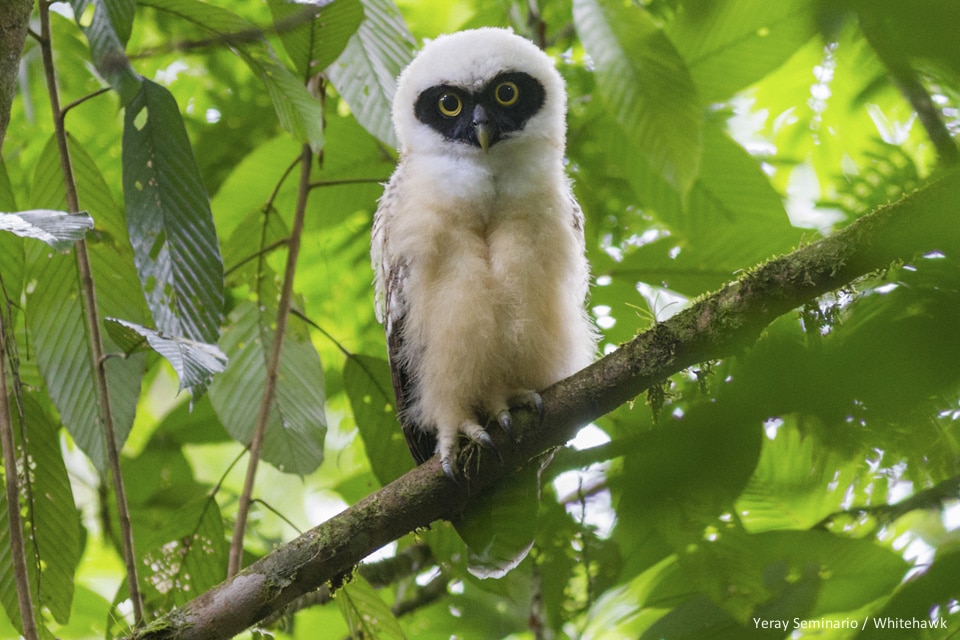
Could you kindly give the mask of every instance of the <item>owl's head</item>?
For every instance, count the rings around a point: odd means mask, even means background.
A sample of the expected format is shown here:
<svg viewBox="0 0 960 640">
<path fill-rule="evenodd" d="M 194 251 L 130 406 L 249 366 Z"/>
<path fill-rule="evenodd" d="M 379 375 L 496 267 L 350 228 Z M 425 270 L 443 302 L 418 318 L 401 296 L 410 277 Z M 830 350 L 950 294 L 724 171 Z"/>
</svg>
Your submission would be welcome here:
<svg viewBox="0 0 960 640">
<path fill-rule="evenodd" d="M 563 81 L 552 60 L 531 42 L 509 30 L 497 28 L 481 28 L 441 36 L 427 44 L 401 74 L 393 106 L 393 121 L 402 153 L 435 152 L 462 154 L 500 154 L 510 147 L 541 148 L 562 152 L 564 146 L 566 95 Z"/>
</svg>

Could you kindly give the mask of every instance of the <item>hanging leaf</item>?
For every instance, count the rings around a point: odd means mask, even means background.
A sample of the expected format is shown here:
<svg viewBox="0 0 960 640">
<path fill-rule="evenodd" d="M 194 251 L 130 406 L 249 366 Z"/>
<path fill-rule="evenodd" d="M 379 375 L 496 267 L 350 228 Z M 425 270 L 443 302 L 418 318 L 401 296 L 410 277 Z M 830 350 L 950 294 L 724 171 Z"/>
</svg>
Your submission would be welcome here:
<svg viewBox="0 0 960 640">
<path fill-rule="evenodd" d="M 106 318 L 107 330 L 124 352 L 129 354 L 149 347 L 167 360 L 173 367 L 180 381 L 180 390 L 189 389 L 194 397 L 201 396 L 214 374 L 222 372 L 228 361 L 218 346 L 172 336 L 167 336 L 155 330 L 130 322 L 114 318 Z"/>
<path fill-rule="evenodd" d="M 22 495 L 30 495 L 31 499 L 21 508 L 30 583 L 39 587 L 39 600 L 58 623 L 65 624 L 69 621 L 74 591 L 74 573 L 79 563 L 82 549 L 80 523 L 66 467 L 61 454 L 59 427 L 43 410 L 32 394 L 23 394 L 24 425 L 20 424 L 17 412 L 12 412 L 14 437 L 28 471 L 19 479 L 28 486 L 20 486 Z M 21 621 L 13 577 L 6 515 L 8 506 L 5 491 L 0 497 L 0 512 L 3 516 L 3 524 L 0 528 L 0 600 L 11 621 Z M 29 435 L 25 451 L 21 436 L 25 432 Z"/>
<path fill-rule="evenodd" d="M 0 230 L 8 231 L 20 237 L 39 239 L 59 251 L 67 250 L 90 229 L 94 226 L 93 220 L 85 210 L 74 215 L 67 212 L 41 209 L 9 213 L 0 212 Z"/>
<path fill-rule="evenodd" d="M 137 0 L 69 0 L 79 25 L 87 36 L 94 65 L 103 77 L 107 79 L 120 96 L 122 104 L 127 104 L 137 93 L 140 83 L 140 77 L 131 66 L 125 52 L 126 45 L 130 35 L 135 14 Z"/>
<path fill-rule="evenodd" d="M 331 81 L 350 106 L 353 113 L 364 128 L 384 143 L 396 147 L 396 139 L 392 128 L 391 107 L 398 74 L 411 60 L 415 42 L 398 9 L 390 0 L 363 0 L 365 19 L 352 37 L 344 52 L 328 70 Z"/>
<path fill-rule="evenodd" d="M 217 341 L 223 305 L 223 270 L 216 233 L 206 192 L 175 100 L 164 87 L 145 79 L 141 91 L 126 109 L 123 140 L 123 180 L 129 233 L 140 279 L 158 330 L 168 335 L 185 337 L 199 342 L 213 343 Z"/>
<path fill-rule="evenodd" d="M 75 256 L 58 254 L 37 243 L 27 254 L 27 274 L 35 283 L 27 295 L 26 322 L 35 346 L 36 361 L 62 422 L 80 447 L 101 471 L 106 469 L 106 451 L 96 399 L 95 374 L 85 316 L 79 293 L 80 287 Z M 145 320 L 146 314 L 121 219 L 122 215 L 93 160 L 81 145 L 71 143 L 70 148 L 80 201 L 97 213 L 94 233 L 100 241 L 87 243 L 97 296 L 99 317 L 122 314 L 134 320 Z M 122 446 L 132 425 L 144 366 L 143 355 L 125 359 L 111 358 L 104 364 L 118 448 Z M 38 161 L 32 194 L 37 208 L 65 209 L 63 182 L 56 142 L 51 138 Z M 103 345 L 109 353 L 116 348 L 106 335 Z"/>
<path fill-rule="evenodd" d="M 684 198 L 698 176 L 701 158 L 703 121 L 700 102 L 688 69 L 673 45 L 644 9 L 610 0 L 575 0 L 573 6 L 577 31 L 596 68 L 597 87 L 613 117 L 621 124 L 636 150 L 657 173 Z"/>
<path fill-rule="evenodd" d="M 810 18 L 811 0 L 781 0 L 775 3 L 764 0 L 739 0 L 735 2 L 695 3 L 686 4 L 675 20 L 665 30 L 685 60 L 702 100 L 707 103 L 728 99 L 736 92 L 761 79 L 768 73 L 781 65 L 816 34 L 815 21 Z"/>
<path fill-rule="evenodd" d="M 152 7 L 177 16 L 217 35 L 226 43 L 234 44 L 233 50 L 251 69 L 264 84 L 282 127 L 301 143 L 308 143 L 316 154 L 323 146 L 322 111 L 319 102 L 312 97 L 302 82 L 293 76 L 287 68 L 277 60 L 275 54 L 267 43 L 262 28 L 226 9 L 194 0 L 144 0 L 138 4 Z"/>
<path fill-rule="evenodd" d="M 350 38 L 361 24 L 364 13 L 360 0 L 329 0 L 306 3 L 283 0 L 268 0 L 275 27 L 281 38 L 283 45 L 303 80 L 322 71 L 335 61 L 345 48 Z"/>
<path fill-rule="evenodd" d="M 302 475 L 314 471 L 323 459 L 323 440 L 326 432 L 323 371 L 319 358 L 302 323 L 290 322 L 286 333 L 279 367 L 275 400 L 267 422 L 261 458 L 283 471 Z M 245 444 L 251 441 L 262 400 L 269 352 L 273 347 L 273 326 L 276 316 L 276 306 L 243 301 L 230 313 L 230 321 L 220 343 L 229 360 L 228 366 L 214 381 L 210 388 L 210 399 L 223 425 L 234 439 Z"/>
</svg>

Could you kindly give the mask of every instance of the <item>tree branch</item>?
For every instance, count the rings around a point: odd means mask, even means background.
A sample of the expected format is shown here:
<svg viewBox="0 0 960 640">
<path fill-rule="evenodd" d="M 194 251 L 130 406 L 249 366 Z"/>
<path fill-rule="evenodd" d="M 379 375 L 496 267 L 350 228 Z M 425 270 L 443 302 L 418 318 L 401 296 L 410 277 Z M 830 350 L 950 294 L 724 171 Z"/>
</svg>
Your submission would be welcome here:
<svg viewBox="0 0 960 640">
<path fill-rule="evenodd" d="M 496 429 L 491 434 L 503 455 L 502 465 L 495 456 L 484 456 L 463 487 L 446 480 L 436 456 L 348 509 L 274 551 L 235 576 L 133 635 L 137 638 L 213 639 L 231 637 L 320 585 L 341 582 L 363 557 L 393 540 L 430 523 L 462 513 L 472 495 L 487 488 L 540 453 L 567 442 L 582 425 L 615 409 L 652 385 L 696 363 L 735 354 L 754 342 L 765 326 L 779 316 L 870 273 L 931 251 L 960 254 L 960 233 L 956 231 L 954 210 L 960 200 L 960 174 L 954 173 L 893 204 L 883 207 L 831 236 L 760 265 L 714 293 L 693 302 L 687 309 L 639 334 L 636 338 L 581 372 L 543 391 L 544 417 L 538 426 L 529 411 L 517 412 L 516 421 L 521 437 L 515 444 Z"/>
<path fill-rule="evenodd" d="M 12 104 L 16 92 L 19 64 L 28 29 L 33 0 L 6 0 L 0 4 L 0 149 L 2 147 L 6 131 L 9 124 Z"/>
</svg>

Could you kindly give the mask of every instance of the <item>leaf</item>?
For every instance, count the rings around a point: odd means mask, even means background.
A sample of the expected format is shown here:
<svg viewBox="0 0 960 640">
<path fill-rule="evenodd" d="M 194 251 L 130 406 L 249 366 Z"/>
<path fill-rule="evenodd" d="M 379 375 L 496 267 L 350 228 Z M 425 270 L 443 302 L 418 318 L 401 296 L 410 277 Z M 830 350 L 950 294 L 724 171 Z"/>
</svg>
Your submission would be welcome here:
<svg viewBox="0 0 960 640">
<path fill-rule="evenodd" d="M 27 297 L 26 317 L 28 330 L 35 346 L 36 361 L 63 424 L 100 471 L 106 470 L 106 450 L 96 398 L 95 374 L 82 303 L 75 256 L 52 253 L 37 244 L 28 254 L 27 271 L 34 284 Z M 99 317 L 123 314 L 135 321 L 144 318 L 143 300 L 133 267 L 130 247 L 126 243 L 120 212 L 95 164 L 82 146 L 71 143 L 70 148 L 80 200 L 96 213 L 94 234 L 100 239 L 87 245 L 97 296 Z M 128 359 L 111 358 L 104 364 L 118 448 L 122 446 L 132 425 L 144 364 L 143 356 L 137 355 Z M 64 189 L 56 143 L 51 137 L 38 161 L 32 194 L 37 208 L 59 209 L 64 207 Z M 106 335 L 103 345 L 108 352 L 116 348 Z"/>
<path fill-rule="evenodd" d="M 69 620 L 74 590 L 74 575 L 79 564 L 82 548 L 80 521 L 60 447 L 59 427 L 43 410 L 31 394 L 23 394 L 24 425 L 20 424 L 17 413 L 13 411 L 15 440 L 24 458 L 24 467 L 29 469 L 26 476 L 29 487 L 20 484 L 21 495 L 31 496 L 22 512 L 29 578 L 34 589 L 39 588 L 39 597 L 33 593 L 35 607 L 44 606 L 61 625 Z M 13 580 L 7 521 L 4 514 L 0 538 L 0 599 L 10 619 L 19 622 L 19 610 Z M 0 513 L 7 514 L 6 492 L 0 498 Z M 21 449 L 23 431 L 27 434 L 26 450 Z"/>
<path fill-rule="evenodd" d="M 67 212 L 42 209 L 9 213 L 0 212 L 0 230 L 8 231 L 20 237 L 38 239 L 60 251 L 69 249 L 76 240 L 83 237 L 88 230 L 93 228 L 94 224 L 93 220 L 85 210 L 74 215 Z"/>
<path fill-rule="evenodd" d="M 226 357 L 217 346 L 174 336 L 167 336 L 155 330 L 130 322 L 114 318 L 106 318 L 107 329 L 118 345 L 128 354 L 144 349 L 144 341 L 172 365 L 180 381 L 180 389 L 189 388 L 195 397 L 200 396 L 208 385 L 214 374 L 222 372 L 227 362 Z"/>
<path fill-rule="evenodd" d="M 278 376 L 275 401 L 268 419 L 261 458 L 282 471 L 303 475 L 315 470 L 323 458 L 323 444 L 325 433 L 323 370 L 319 358 L 303 326 L 291 322 L 285 335 Z M 247 301 L 241 302 L 230 315 L 230 321 L 219 343 L 229 359 L 228 367 L 214 381 L 209 390 L 210 399 L 223 425 L 234 439 L 245 444 L 251 440 L 262 399 L 269 351 L 273 346 L 273 325 L 277 308 L 265 300 L 260 305 Z"/>
<path fill-rule="evenodd" d="M 809 0 L 783 0 L 776 2 L 761 0 L 747 0 L 734 2 L 689 3 L 665 29 L 686 62 L 702 100 L 707 103 L 728 99 L 736 92 L 759 80 L 782 64 L 817 33 L 812 4 Z"/>
<path fill-rule="evenodd" d="M 454 519 L 452 523 L 468 548 L 468 571 L 478 578 L 501 578 L 520 564 L 533 546 L 539 525 L 538 515 L 540 494 L 539 485 L 539 467 L 532 463 L 495 487 L 475 497 L 461 517 Z"/>
<path fill-rule="evenodd" d="M 659 176 L 684 197 L 698 176 L 701 156 L 703 121 L 699 99 L 688 69 L 673 45 L 645 10 L 610 0 L 575 0 L 573 4 L 574 23 L 582 42 L 595 65 L 597 88 L 613 117 L 621 124 L 630 142 Z"/>
<path fill-rule="evenodd" d="M 140 279 L 158 331 L 208 344 L 217 342 L 223 304 L 223 270 L 216 233 L 206 192 L 175 100 L 164 87 L 145 79 L 141 91 L 126 109 L 123 140 L 123 179 L 129 234 Z"/>
<path fill-rule="evenodd" d="M 301 143 L 308 143 L 316 154 L 323 146 L 322 109 L 318 101 L 311 96 L 302 82 L 293 76 L 287 68 L 278 61 L 266 42 L 262 30 L 256 25 L 225 9 L 194 0 L 145 0 L 140 3 L 178 16 L 218 35 L 226 42 L 237 42 L 233 49 L 244 61 L 264 84 L 282 127 Z"/>
<path fill-rule="evenodd" d="M 126 104 L 133 99 L 139 89 L 140 77 L 131 66 L 125 52 L 126 44 L 130 36 L 136 8 L 136 0 L 69 0 L 78 23 L 86 35 L 89 42 L 94 66 L 110 83 L 120 96 L 122 104 Z"/>
<path fill-rule="evenodd" d="M 351 637 L 374 638 L 385 640 L 401 640 L 406 638 L 395 616 L 369 583 L 358 575 L 356 575 L 337 592 L 336 599 L 339 608 L 349 627 Z"/>
<path fill-rule="evenodd" d="M 269 0 L 268 4 L 272 13 L 275 27 L 287 52 L 303 80 L 322 71 L 335 61 L 345 48 L 350 38 L 361 24 L 363 17 L 363 7 L 359 0 L 323 0 L 309 3 L 293 2 L 286 0 Z"/>
<path fill-rule="evenodd" d="M 344 52 L 328 70 L 331 81 L 350 106 L 353 113 L 363 127 L 385 144 L 395 147 L 397 143 L 392 127 L 391 106 L 396 87 L 396 80 L 400 72 L 411 60 L 415 42 L 398 9 L 390 0 L 362 0 L 365 17 L 358 30 L 351 38 Z"/>
<path fill-rule="evenodd" d="M 385 360 L 362 355 L 355 355 L 348 358 L 344 366 L 343 381 L 350 405 L 372 469 L 381 485 L 386 485 L 414 467 L 414 461 L 405 442 L 397 416 L 389 364 Z"/>
</svg>

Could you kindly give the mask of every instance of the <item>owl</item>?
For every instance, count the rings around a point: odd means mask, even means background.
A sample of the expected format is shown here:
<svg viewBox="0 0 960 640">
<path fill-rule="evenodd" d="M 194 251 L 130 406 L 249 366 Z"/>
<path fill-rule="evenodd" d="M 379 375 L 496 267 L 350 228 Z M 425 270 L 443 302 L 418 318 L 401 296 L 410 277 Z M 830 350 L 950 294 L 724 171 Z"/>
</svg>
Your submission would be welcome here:
<svg viewBox="0 0 960 640">
<path fill-rule="evenodd" d="M 596 333 L 585 307 L 590 272 L 584 253 L 583 216 L 564 170 L 566 96 L 564 82 L 550 58 L 531 42 L 503 28 L 482 28 L 441 36 L 427 44 L 400 75 L 391 116 L 400 148 L 398 164 L 386 187 L 374 218 L 371 257 L 374 270 L 378 318 L 385 326 L 397 411 L 410 450 L 418 465 L 437 453 L 446 476 L 456 479 L 458 450 L 466 440 L 487 448 L 494 447 L 486 427 L 512 429 L 510 409 L 524 405 L 543 411 L 538 391 L 590 364 L 596 352 Z"/>
</svg>

